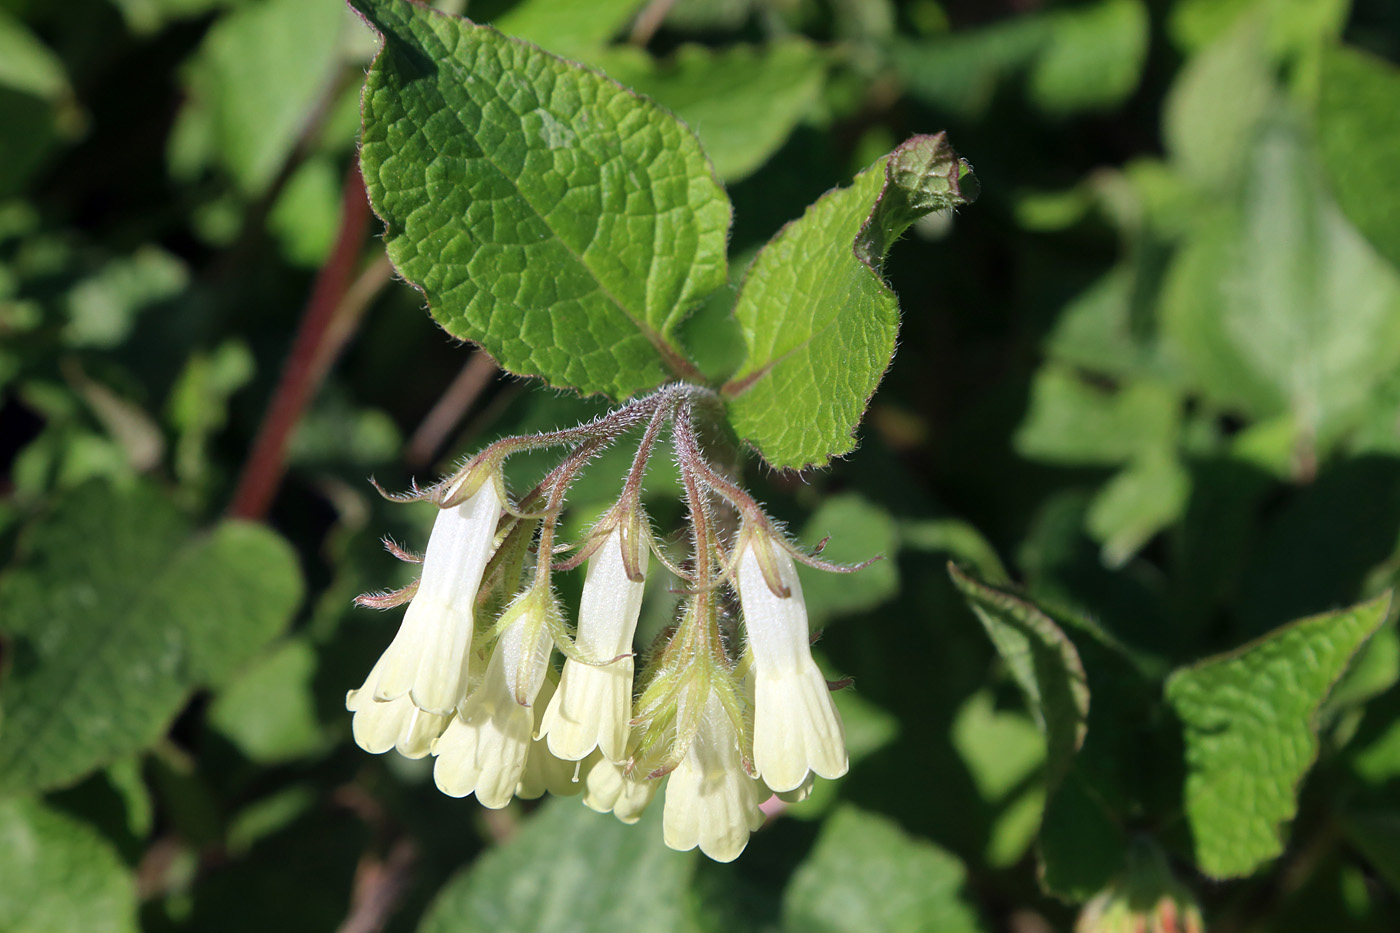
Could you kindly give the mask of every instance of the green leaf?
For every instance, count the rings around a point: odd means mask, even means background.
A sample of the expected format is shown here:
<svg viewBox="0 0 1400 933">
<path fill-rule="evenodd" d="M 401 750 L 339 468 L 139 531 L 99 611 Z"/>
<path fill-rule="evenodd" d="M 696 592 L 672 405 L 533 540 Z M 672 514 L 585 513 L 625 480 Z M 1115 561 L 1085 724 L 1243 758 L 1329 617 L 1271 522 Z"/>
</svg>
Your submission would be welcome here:
<svg viewBox="0 0 1400 933">
<path fill-rule="evenodd" d="M 1148 12 L 1142 0 L 1102 0 L 1098 2 L 1056 11 L 1050 18 L 1050 35 L 1030 69 L 1028 91 L 1033 102 L 1049 114 L 1065 114 L 1110 108 L 1131 94 L 1138 84 L 1146 58 L 1149 33 Z"/>
<path fill-rule="evenodd" d="M 689 43 L 661 62 L 635 47 L 621 47 L 610 50 L 595 62 L 617 80 L 667 107 L 696 131 L 720 178 L 732 183 L 750 175 L 778 150 L 818 99 L 826 72 L 826 56 L 816 45 L 799 38 L 788 38 L 766 46 L 733 45 L 719 50 Z"/>
<path fill-rule="evenodd" d="M 372 204 L 385 223 L 388 254 L 402 275 L 424 291 L 435 318 L 453 335 L 481 343 L 503 367 L 518 374 L 543 376 L 551 385 L 622 398 L 677 377 L 699 378 L 675 342 L 676 327 L 699 300 L 724 284 L 730 205 L 692 132 L 651 101 L 636 96 L 608 79 L 484 27 L 401 0 L 355 0 L 355 4 L 385 40 L 367 78 L 363 107 L 362 166 Z"/>
<path fill-rule="evenodd" d="M 58 56 L 7 10 L 0 10 L 0 86 L 48 100 L 56 100 L 72 93 L 63 64 Z"/>
<path fill-rule="evenodd" d="M 1188 176 L 1209 190 L 1223 190 L 1239 182 L 1252 141 L 1275 96 L 1273 71 L 1265 53 L 1262 26 L 1248 19 L 1187 62 L 1169 92 L 1164 103 L 1162 135 L 1173 162 Z M 1230 88 L 1230 93 L 1221 93 L 1221 88 Z"/>
<path fill-rule="evenodd" d="M 0 136 L 0 198 L 20 192 L 33 173 L 43 167 L 45 158 L 59 142 L 76 137 L 86 122 L 75 102 L 72 89 L 60 58 L 6 9 L 0 9 L 0 125 L 6 129 Z"/>
<path fill-rule="evenodd" d="M 1029 710 L 1046 737 L 1049 783 L 1052 787 L 1064 774 L 1085 738 L 1089 705 L 1089 691 L 1082 662 L 1074 644 L 1048 615 L 1029 602 L 977 581 L 950 563 L 948 569 L 953 581 L 981 623 L 1024 694 Z"/>
<path fill-rule="evenodd" d="M 875 608 L 894 596 L 899 591 L 899 576 L 896 558 L 899 541 L 894 521 L 888 512 L 855 493 L 847 493 L 826 498 L 805 525 L 799 539 L 813 546 L 826 538 L 831 539 L 821 553 L 822 559 L 843 564 L 858 564 L 878 556 L 883 558 L 853 573 L 832 573 L 801 566 L 799 570 L 811 624 L 817 628 L 838 616 Z"/>
<path fill-rule="evenodd" d="M 643 0 L 591 0 L 587 3 L 580 3 L 575 0 L 524 0 L 493 20 L 491 24 L 507 35 L 516 36 L 536 44 L 554 54 L 594 64 L 603 46 L 626 26 L 635 11 L 643 5 Z"/>
<path fill-rule="evenodd" d="M 1299 131 L 1280 123 L 1261 135 L 1238 206 L 1206 225 L 1177 258 L 1165 286 L 1162 311 L 1165 331 L 1191 377 L 1215 403 L 1259 418 L 1286 413 L 1294 415 L 1301 439 L 1324 451 L 1363 415 L 1374 388 L 1400 364 L 1400 273 L 1380 258 L 1320 190 L 1317 166 L 1308 158 Z"/>
<path fill-rule="evenodd" d="M 893 63 L 909 85 L 911 94 L 943 111 L 971 119 L 983 115 L 999 87 L 1015 75 L 1025 74 L 1027 95 L 1038 108 L 1054 116 L 1111 108 L 1132 92 L 1138 84 L 1145 60 L 1149 33 L 1146 6 L 1139 0 L 1101 0 L 1047 13 L 1013 16 L 980 28 L 957 32 L 929 40 L 896 42 L 892 48 Z"/>
<path fill-rule="evenodd" d="M 984 929 L 964 890 L 965 872 L 957 857 L 924 840 L 912 838 L 888 819 L 844 805 L 827 820 L 815 847 L 794 873 L 783 897 L 783 929 L 795 933 L 862 933 L 873 930 L 889 933 L 970 933 Z"/>
<path fill-rule="evenodd" d="M 884 255 L 892 242 L 919 216 L 967 203 L 975 197 L 975 179 L 965 178 L 969 170 L 941 135 L 913 137 L 856 178 L 852 186 L 826 193 L 799 219 L 786 226 L 760 251 L 742 285 L 734 313 L 743 330 L 747 359 L 724 390 L 730 401 L 730 420 L 739 436 L 754 445 L 770 465 L 781 470 L 824 465 L 855 447 L 854 432 L 893 355 L 899 320 L 897 299 L 880 274 Z"/>
<path fill-rule="evenodd" d="M 980 117 L 990 105 L 1000 85 L 1016 72 L 1025 68 L 1047 41 L 1053 29 L 1049 17 L 1031 15 L 1012 17 L 980 28 L 919 41 L 895 41 L 891 47 L 891 59 L 897 71 L 908 85 L 910 94 L 943 112 L 969 119 Z"/>
<path fill-rule="evenodd" d="M 1049 363 L 1038 370 L 1031 387 L 1029 411 L 1012 439 L 1016 451 L 1025 457 L 1049 463 L 1069 465 L 1114 465 L 1126 463 L 1146 452 L 1172 449 L 1178 432 L 1180 401 L 1175 391 L 1157 383 L 1138 381 L 1117 390 L 1105 390 L 1076 375 L 1070 368 Z"/>
<path fill-rule="evenodd" d="M 1193 52 L 1243 21 L 1254 20 L 1266 27 L 1269 49 L 1275 55 L 1284 55 L 1336 36 L 1347 22 L 1351 0 L 1178 0 L 1170 9 L 1167 28 L 1173 40 L 1186 51 Z"/>
<path fill-rule="evenodd" d="M 1021 711 L 997 708 L 993 688 L 985 687 L 968 698 L 956 712 L 950 732 L 950 738 L 975 785 L 979 796 L 997 813 L 989 831 L 985 853 L 989 864 L 998 867 L 1008 866 L 1019 860 L 1034 839 L 1040 824 L 1045 801 L 1044 782 L 1041 778 L 1045 761 L 1045 737 L 1028 715 Z"/>
<path fill-rule="evenodd" d="M 423 933 L 496 933 L 559 930 L 606 933 L 620 929 L 689 930 L 684 901 L 697 856 L 665 850 L 660 837 L 661 806 L 651 806 L 637 825 L 628 827 L 609 815 L 591 812 L 576 799 L 550 798 L 509 842 L 497 847 L 448 882 L 431 905 L 419 929 Z"/>
<path fill-rule="evenodd" d="M 1381 877 L 1394 893 L 1400 893 L 1400 813 L 1391 810 L 1379 812 L 1349 813 L 1342 818 L 1342 825 L 1349 840 L 1361 853 L 1370 864 L 1375 873 Z"/>
<path fill-rule="evenodd" d="M 1393 209 L 1389 197 L 1378 197 L 1376 193 L 1400 190 L 1400 165 L 1386 154 L 1400 151 L 1400 113 L 1394 103 L 1400 95 L 1400 71 L 1394 64 L 1357 50 L 1341 47 L 1327 49 L 1322 56 L 1317 116 L 1317 133 L 1326 177 L 1341 209 L 1378 251 L 1395 265 L 1400 266 L 1400 213 Z"/>
<path fill-rule="evenodd" d="M 1069 901 L 1083 901 L 1105 885 L 1120 866 L 1126 840 L 1117 814 L 1123 809 L 1121 779 L 1104 761 L 1120 766 L 1129 746 L 1120 718 L 1131 715 L 1123 685 L 1136 676 L 1133 662 L 1102 633 L 1089 623 L 1070 618 L 1083 636 L 1084 657 L 1097 661 L 1096 679 L 1106 688 L 1107 704 L 1095 703 L 1094 736 L 1088 741 L 1091 692 L 1080 650 L 1055 620 L 1028 600 L 977 581 L 950 564 L 953 581 L 983 625 L 1025 697 L 1028 708 L 1045 737 L 1045 800 L 1039 836 L 1040 876 L 1044 890 Z"/>
<path fill-rule="evenodd" d="M 316 651 L 305 639 L 289 639 L 274 652 L 230 683 L 209 708 L 209 724 L 227 737 L 251 760 L 262 763 L 289 761 L 316 752 L 327 743 L 317 716 L 313 682 L 316 672 Z"/>
<path fill-rule="evenodd" d="M 209 132 L 207 155 L 225 168 L 245 195 L 259 195 L 274 181 L 301 136 L 311 109 L 329 86 L 347 16 L 339 0 L 265 0 L 241 6 L 218 20 L 209 31 L 202 46 L 191 61 L 187 80 L 191 100 L 180 121 L 206 122 Z"/>
<path fill-rule="evenodd" d="M 22 933 L 134 933 L 138 929 L 136 882 L 109 844 L 91 827 L 29 799 L 0 801 L 0 891 L 0 929 Z"/>
<path fill-rule="evenodd" d="M 208 533 L 191 535 L 188 523 L 158 494 L 141 486 L 123 493 L 90 484 L 64 500 L 27 538 L 27 558 L 0 582 L 0 604 L 7 606 L 2 629 L 12 645 L 14 664 L 0 691 L 7 718 L 0 739 L 0 793 L 67 785 L 96 768 L 148 746 L 161 735 L 196 684 L 217 684 L 244 663 L 286 624 L 301 598 L 296 557 L 281 539 L 261 526 L 226 521 Z"/>
<path fill-rule="evenodd" d="M 1190 491 L 1190 475 L 1183 463 L 1170 453 L 1148 450 L 1103 486 L 1091 504 L 1086 517 L 1086 529 L 1102 546 L 1101 556 L 1105 566 L 1121 567 L 1156 534 L 1173 524 L 1185 511 Z"/>
<path fill-rule="evenodd" d="M 1197 867 L 1214 878 L 1245 876 L 1284 850 L 1283 830 L 1296 813 L 1296 790 L 1318 754 L 1316 713 L 1360 646 L 1383 622 L 1391 599 L 1387 596 L 1346 609 L 1299 620 L 1239 649 L 1174 672 L 1167 682 L 1164 694 L 1182 723 L 1187 771 L 1184 793 L 1185 812 L 1194 840 Z"/>
</svg>

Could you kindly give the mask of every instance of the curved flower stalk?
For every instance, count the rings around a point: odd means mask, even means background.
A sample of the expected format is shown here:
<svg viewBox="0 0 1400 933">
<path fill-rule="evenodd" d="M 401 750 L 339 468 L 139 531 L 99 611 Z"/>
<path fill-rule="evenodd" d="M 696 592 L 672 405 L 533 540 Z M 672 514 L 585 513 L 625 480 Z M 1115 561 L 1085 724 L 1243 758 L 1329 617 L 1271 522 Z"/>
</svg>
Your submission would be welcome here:
<svg viewBox="0 0 1400 933">
<path fill-rule="evenodd" d="M 754 710 L 753 755 L 758 774 L 775 793 L 798 789 L 811 773 L 833 780 L 849 770 L 843 726 L 826 681 L 811 656 L 808 620 L 795 564 L 782 545 L 759 529 L 746 529 L 741 535 L 736 574 L 751 664 Z"/>
<path fill-rule="evenodd" d="M 621 523 L 614 523 L 591 559 L 582 594 L 577 632 L 574 645 L 579 657 L 566 660 L 558 688 L 543 717 L 540 729 L 554 755 L 564 759 L 581 760 L 597 747 L 605 758 L 616 763 L 624 758 L 628 733 L 634 668 L 632 643 L 641 607 L 648 554 L 639 547 L 637 527 L 624 537 Z M 632 548 L 630 561 L 623 555 L 626 548 Z M 629 564 L 638 569 L 634 577 L 629 571 Z"/>
</svg>

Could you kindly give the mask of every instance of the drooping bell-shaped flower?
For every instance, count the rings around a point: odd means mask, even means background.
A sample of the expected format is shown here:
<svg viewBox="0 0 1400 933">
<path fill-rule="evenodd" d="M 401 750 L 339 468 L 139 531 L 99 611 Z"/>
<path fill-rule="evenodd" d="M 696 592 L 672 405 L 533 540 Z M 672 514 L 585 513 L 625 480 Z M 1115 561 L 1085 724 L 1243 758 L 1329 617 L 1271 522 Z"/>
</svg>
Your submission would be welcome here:
<svg viewBox="0 0 1400 933">
<path fill-rule="evenodd" d="M 622 548 L 636 545 L 636 540 L 625 541 L 620 526 L 614 526 L 590 560 L 580 603 L 579 621 L 574 644 L 582 660 L 571 658 L 565 662 L 559 686 L 542 719 L 541 731 L 554 755 L 564 759 L 581 760 L 597 747 L 609 761 L 620 761 L 624 756 L 630 720 L 634 666 L 631 651 L 641 605 L 648 554 L 644 548 L 635 549 L 631 557 L 639 579 L 632 579 Z"/>
<path fill-rule="evenodd" d="M 356 743 L 365 750 L 379 755 L 394 747 L 407 758 L 421 758 L 429 755 L 433 743 L 447 727 L 452 716 L 425 712 L 414 705 L 409 696 L 405 695 L 390 701 L 374 700 L 366 689 L 349 691 L 346 702 L 347 709 L 355 714 L 352 719 L 352 730 Z M 383 662 L 382 657 L 371 673 L 366 685 L 376 682 Z"/>
<path fill-rule="evenodd" d="M 362 688 L 376 701 L 391 701 L 407 696 L 420 711 L 449 716 L 465 698 L 468 662 L 474 623 L 474 603 L 492 547 L 497 524 L 503 505 L 497 484 L 489 477 L 478 478 L 479 488 L 458 504 L 439 510 L 423 559 L 421 577 L 398 632 Z M 363 704 L 357 715 L 365 715 Z"/>
<path fill-rule="evenodd" d="M 684 756 L 667 779 L 663 817 L 663 836 L 667 846 L 682 852 L 697 847 L 710 858 L 722 862 L 732 861 L 745 849 L 751 832 L 762 826 L 765 817 L 760 809 L 761 784 L 745 772 L 739 734 L 717 691 L 710 689 L 704 705 L 699 728 Z"/>
<path fill-rule="evenodd" d="M 558 689 L 549 671 L 533 704 L 535 733 L 526 758 L 525 766 L 514 795 L 522 799 L 536 799 L 548 793 L 558 796 L 573 796 L 585 791 L 583 776 L 584 762 L 561 759 L 552 753 L 539 732 L 544 711 Z"/>
<path fill-rule="evenodd" d="M 501 636 L 495 646 L 481 685 L 469 696 L 434 747 L 434 780 L 441 791 L 456 798 L 474 793 L 481 804 L 496 810 L 507 805 L 521 780 L 533 738 L 535 718 L 532 707 L 544 683 L 553 642 L 549 614 L 555 610 L 548 590 L 532 589 L 522 594 L 503 615 Z"/>
<path fill-rule="evenodd" d="M 653 799 L 662 782 L 661 780 L 627 776 L 623 766 L 603 758 L 600 752 L 595 751 L 584 763 L 584 784 L 583 803 L 594 811 L 602 813 L 611 812 L 620 821 L 626 824 L 636 823 Z"/>
<path fill-rule="evenodd" d="M 759 776 L 774 792 L 789 792 L 801 786 L 810 772 L 828 779 L 844 775 L 849 767 L 842 723 L 823 675 L 811 657 L 808 619 L 794 563 L 784 547 L 761 531 L 750 528 L 743 536 L 737 566 L 737 581 L 752 665 L 750 675 L 753 689 L 753 761 Z"/>
</svg>

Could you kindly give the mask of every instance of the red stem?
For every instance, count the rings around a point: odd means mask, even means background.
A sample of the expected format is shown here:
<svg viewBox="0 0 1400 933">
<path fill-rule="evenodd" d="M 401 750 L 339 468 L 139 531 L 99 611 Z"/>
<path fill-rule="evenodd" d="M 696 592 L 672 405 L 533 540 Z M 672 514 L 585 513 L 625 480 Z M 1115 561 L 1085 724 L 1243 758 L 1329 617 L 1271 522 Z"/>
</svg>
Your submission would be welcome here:
<svg viewBox="0 0 1400 933">
<path fill-rule="evenodd" d="M 316 366 L 319 351 L 326 338 L 329 327 L 351 283 L 368 226 L 369 212 L 367 197 L 357 162 L 352 164 L 344 182 L 340 228 L 332 250 L 318 274 L 306 306 L 291 351 L 240 476 L 228 513 L 232 517 L 260 520 L 266 516 L 284 475 L 286 450 L 291 435 L 300 420 L 326 368 Z"/>
</svg>

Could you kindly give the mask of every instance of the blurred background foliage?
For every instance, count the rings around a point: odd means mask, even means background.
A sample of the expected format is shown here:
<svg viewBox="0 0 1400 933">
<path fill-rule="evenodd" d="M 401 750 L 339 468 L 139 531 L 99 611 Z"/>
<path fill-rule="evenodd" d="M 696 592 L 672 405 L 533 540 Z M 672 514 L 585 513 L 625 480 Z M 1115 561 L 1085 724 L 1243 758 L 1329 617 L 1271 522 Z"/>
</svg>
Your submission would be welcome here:
<svg viewBox="0 0 1400 933">
<path fill-rule="evenodd" d="M 750 469 L 750 482 L 808 545 L 829 536 L 832 559 L 887 558 L 856 576 L 805 580 L 826 670 L 854 678 L 842 694 L 852 773 L 776 819 L 727 867 L 663 849 L 655 813 L 632 829 L 570 803 L 488 811 L 437 793 L 424 762 L 367 756 L 352 745 L 343 700 L 390 638 L 396 619 L 350 607 L 355 593 L 408 582 L 378 540 L 423 541 L 428 514 L 378 499 L 365 478 L 404 488 L 499 435 L 569 424 L 600 406 L 508 378 L 432 325 L 416 292 L 393 281 L 350 170 L 371 33 L 334 0 L 0 0 L 0 748 L 0 930 L 407 930 L 1068 931 L 1081 903 L 1110 884 L 1135 845 L 1163 852 L 1216 931 L 1400 929 L 1400 639 L 1384 601 L 1280 630 L 1279 625 L 1386 592 L 1400 570 L 1400 8 L 1387 0 L 652 0 L 484 0 L 444 5 L 599 68 L 661 101 L 696 126 L 737 206 L 731 247 L 737 271 L 782 223 L 910 134 L 945 129 L 982 180 L 982 200 L 955 217 L 924 222 L 894 249 L 886 270 L 905 312 L 899 351 L 847 461 L 802 478 Z M 286 450 L 249 457 L 299 327 L 308 343 L 305 412 L 293 404 Z M 729 312 L 722 295 L 692 317 L 685 336 L 708 374 L 725 373 Z M 610 501 L 623 466 L 602 462 L 575 490 L 576 528 Z M 649 508 L 668 530 L 680 517 L 674 482 L 655 469 Z M 642 637 L 670 622 L 676 598 L 657 574 Z M 243 494 L 250 477 L 277 484 L 266 508 Z M 1211 740 L 1248 719 L 1236 748 Z M 1267 635 L 1253 650 L 1194 664 Z M 519 489 L 540 466 L 512 466 Z M 1035 604 L 992 589 L 1014 582 Z"/>
</svg>

